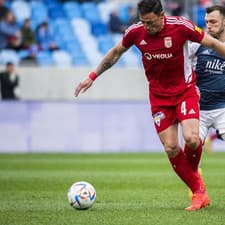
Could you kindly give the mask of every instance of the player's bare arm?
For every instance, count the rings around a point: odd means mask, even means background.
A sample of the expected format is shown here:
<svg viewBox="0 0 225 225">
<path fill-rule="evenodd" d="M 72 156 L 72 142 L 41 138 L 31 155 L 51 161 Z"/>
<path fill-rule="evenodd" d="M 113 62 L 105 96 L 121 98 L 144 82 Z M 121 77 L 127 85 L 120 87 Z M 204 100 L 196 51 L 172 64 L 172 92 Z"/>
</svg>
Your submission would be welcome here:
<svg viewBox="0 0 225 225">
<path fill-rule="evenodd" d="M 98 76 L 110 68 L 118 61 L 121 56 L 127 49 L 123 47 L 121 43 L 119 43 L 114 47 L 106 54 L 104 58 L 95 71 Z"/>
<path fill-rule="evenodd" d="M 96 78 L 97 77 L 113 66 L 119 59 L 123 53 L 128 49 L 124 47 L 123 48 L 122 43 L 119 43 L 111 49 L 109 51 L 105 56 L 101 62 L 97 67 L 95 71 L 90 74 L 89 75 L 88 77 L 81 82 L 79 84 L 75 90 L 75 93 L 74 93 L 76 97 L 78 96 L 80 92 L 82 93 L 86 91 L 86 90 L 90 88 L 93 82 Z"/>
<path fill-rule="evenodd" d="M 214 50 L 225 58 L 225 45 L 221 42 L 207 34 L 205 34 L 201 42 L 201 44 L 202 44 Z"/>
</svg>

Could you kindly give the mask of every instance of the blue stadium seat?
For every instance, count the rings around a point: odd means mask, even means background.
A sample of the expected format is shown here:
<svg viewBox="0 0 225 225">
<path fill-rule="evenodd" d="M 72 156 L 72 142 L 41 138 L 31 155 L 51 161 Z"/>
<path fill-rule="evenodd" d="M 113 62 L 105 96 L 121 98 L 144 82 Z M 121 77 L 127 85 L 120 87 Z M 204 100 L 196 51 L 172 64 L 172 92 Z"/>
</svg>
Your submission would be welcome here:
<svg viewBox="0 0 225 225">
<path fill-rule="evenodd" d="M 105 36 L 100 36 L 98 39 L 98 48 L 101 53 L 104 54 L 107 52 L 108 52 L 109 49 L 113 47 L 115 43 L 110 35 L 103 35 Z"/>
<path fill-rule="evenodd" d="M 74 40 L 66 43 L 66 46 L 65 50 L 70 53 L 71 57 L 72 57 L 72 61 L 74 65 L 79 66 L 89 65 L 88 59 L 87 58 L 79 41 L 75 39 Z"/>
<path fill-rule="evenodd" d="M 28 3 L 22 0 L 16 0 L 11 3 L 11 9 L 13 13 L 14 14 L 16 19 L 19 24 L 22 24 L 24 20 L 31 17 L 31 11 L 30 7 Z"/>
<path fill-rule="evenodd" d="M 39 65 L 42 66 L 48 66 L 53 65 L 54 62 L 52 58 L 51 52 L 47 51 L 43 51 L 38 53 L 36 58 Z"/>
<path fill-rule="evenodd" d="M 131 52 L 132 50 L 134 54 L 135 53 L 137 56 L 141 58 L 141 53 L 139 49 L 135 46 L 132 46 L 131 48 Z"/>
<path fill-rule="evenodd" d="M 206 11 L 204 7 L 200 6 L 193 6 L 192 8 L 193 20 L 197 26 L 201 27 L 199 28 L 204 28 L 205 26 L 205 13 Z"/>
<path fill-rule="evenodd" d="M 73 36 L 74 34 L 70 21 L 66 19 L 58 19 L 51 21 L 52 25 L 53 23 L 54 29 L 53 33 L 59 34 L 65 36 Z"/>
<path fill-rule="evenodd" d="M 112 2 L 104 2 L 100 3 L 96 6 L 98 7 L 101 18 L 102 21 L 106 24 L 108 24 L 110 17 L 111 12 L 117 8 L 116 5 L 116 3 Z"/>
<path fill-rule="evenodd" d="M 5 3 L 5 7 L 6 5 L 9 9 L 11 5 L 11 1 L 10 0 L 6 0 Z"/>
<path fill-rule="evenodd" d="M 125 66 L 130 67 L 134 67 L 136 68 L 141 66 L 142 65 L 141 62 L 140 57 L 139 57 L 132 51 L 130 50 L 126 52 L 122 58 L 123 61 Z"/>
<path fill-rule="evenodd" d="M 29 50 L 21 50 L 18 52 L 18 56 L 20 60 L 22 60 L 28 57 L 29 57 Z"/>
<path fill-rule="evenodd" d="M 71 22 L 73 29 L 74 33 L 79 37 L 83 37 L 83 35 L 90 35 L 91 31 L 91 26 L 89 22 L 83 18 L 74 18 Z M 82 28 L 82 29 L 79 28 L 83 27 Z"/>
<path fill-rule="evenodd" d="M 57 50 L 53 52 L 52 55 L 53 60 L 56 66 L 61 67 L 70 67 L 72 64 L 72 59 L 69 53 L 63 50 Z"/>
<path fill-rule="evenodd" d="M 43 3 L 47 6 L 51 5 L 52 4 L 57 4 L 58 2 L 58 0 L 42 0 Z"/>
<path fill-rule="evenodd" d="M 0 53 L 0 63 L 2 64 L 6 64 L 7 62 L 11 62 L 16 65 L 18 65 L 20 61 L 20 60 L 16 52 L 17 51 L 12 50 L 4 49 L 6 50 L 1 50 Z"/>
<path fill-rule="evenodd" d="M 119 17 L 121 21 L 125 24 L 128 24 L 129 22 L 130 17 L 129 12 L 129 7 L 132 5 L 128 4 L 124 3 L 126 4 L 123 4 L 119 5 Z"/>
<path fill-rule="evenodd" d="M 73 55 L 72 53 L 71 57 L 72 55 L 72 61 L 73 65 L 78 66 L 90 66 L 90 64 L 87 58 L 84 54 L 77 55 Z"/>
<path fill-rule="evenodd" d="M 82 3 L 81 6 L 83 12 L 84 18 L 88 20 L 91 23 L 97 23 L 102 22 L 101 19 L 100 13 L 96 4 L 97 3 L 91 2 L 84 2 L 86 3 Z"/>
<path fill-rule="evenodd" d="M 65 4 L 64 2 L 63 8 L 64 12 L 67 17 L 67 18 L 71 20 L 75 18 L 79 18 L 83 16 L 82 11 L 82 10 L 79 3 L 75 2 L 66 2 Z"/>
<path fill-rule="evenodd" d="M 76 38 L 70 22 L 69 20 L 65 19 L 56 19 L 58 20 L 51 21 L 50 24 L 52 32 L 53 33 L 54 39 L 59 47 L 62 49 L 65 49 L 65 45 L 67 41 L 68 42 L 72 41 Z"/>
<path fill-rule="evenodd" d="M 55 32 L 54 39 L 54 40 L 57 45 L 60 49 L 65 49 L 66 43 L 66 42 L 62 37 L 61 35 L 56 35 L 56 34 Z"/>
<path fill-rule="evenodd" d="M 91 31 L 94 36 L 98 36 L 105 35 L 108 33 L 108 26 L 106 24 L 99 22 L 97 23 L 92 23 L 91 26 Z"/>
<path fill-rule="evenodd" d="M 76 55 L 74 54 L 80 55 L 80 54 L 84 55 L 83 50 L 80 43 L 77 39 L 76 39 L 66 42 L 65 46 L 65 50 L 71 54 Z"/>
<path fill-rule="evenodd" d="M 61 4 L 57 3 L 53 3 L 53 4 L 48 5 L 48 14 L 50 18 L 54 20 L 55 19 L 61 18 L 65 18 L 65 15 L 63 10 Z"/>
<path fill-rule="evenodd" d="M 38 25 L 43 22 L 48 20 L 48 14 L 46 6 L 41 2 L 39 1 L 32 1 L 30 2 L 31 14 L 31 23 L 33 28 L 35 29 L 37 26 Z"/>
</svg>

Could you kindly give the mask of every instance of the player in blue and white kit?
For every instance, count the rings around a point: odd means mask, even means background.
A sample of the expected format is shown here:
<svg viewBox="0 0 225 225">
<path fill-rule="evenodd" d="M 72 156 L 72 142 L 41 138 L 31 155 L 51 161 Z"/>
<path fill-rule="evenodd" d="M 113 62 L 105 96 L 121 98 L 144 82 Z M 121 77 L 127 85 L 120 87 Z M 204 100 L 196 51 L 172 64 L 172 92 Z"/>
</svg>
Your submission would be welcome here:
<svg viewBox="0 0 225 225">
<path fill-rule="evenodd" d="M 220 55 L 214 51 L 204 46 L 197 43 L 192 43 L 190 48 L 191 52 L 191 56 L 195 65 L 195 69 L 197 76 L 197 85 L 199 88 L 201 96 L 200 101 L 200 139 L 204 142 L 207 136 L 209 129 L 212 128 L 216 129 L 217 133 L 217 137 L 222 140 L 225 140 L 225 58 Z M 225 7 L 220 5 L 214 5 L 206 9 L 206 15 L 205 20 L 208 33 L 212 36 L 225 44 Z"/>
</svg>

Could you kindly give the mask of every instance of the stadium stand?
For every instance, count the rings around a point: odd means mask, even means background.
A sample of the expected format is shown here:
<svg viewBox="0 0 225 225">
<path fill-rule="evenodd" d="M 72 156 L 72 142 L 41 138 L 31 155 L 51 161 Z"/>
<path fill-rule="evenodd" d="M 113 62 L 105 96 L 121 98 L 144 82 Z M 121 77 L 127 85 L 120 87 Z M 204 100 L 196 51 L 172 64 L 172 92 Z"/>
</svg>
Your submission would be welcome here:
<svg viewBox="0 0 225 225">
<path fill-rule="evenodd" d="M 20 0 L 15 0 L 13 1 L 7 1 L 7 5 L 13 13 L 19 26 L 22 26 L 25 19 L 30 18 L 31 22 L 31 28 L 35 31 L 41 23 L 46 22 L 48 23 L 50 31 L 59 50 L 53 51 L 49 51 L 44 49 L 40 49 L 36 56 L 36 61 L 39 66 L 89 66 L 94 65 L 100 61 L 102 56 L 119 40 L 114 38 L 109 31 L 108 27 L 109 15 L 113 9 L 117 8 L 121 18 L 126 24 L 128 20 L 128 6 L 131 4 L 121 3 L 120 4 L 107 1 L 71 1 L 49 0 L 34 0 L 30 1 Z M 4 64 L 8 61 L 12 61 L 18 65 L 28 56 L 27 50 L 22 49 L 18 51 L 1 49 L 0 65 Z M 122 63 L 123 59 L 117 66 L 133 66 L 135 60 L 139 61 L 137 54 L 133 51 L 131 54 L 132 61 L 127 60 L 127 63 Z"/>
<path fill-rule="evenodd" d="M 20 60 L 20 59 L 18 55 L 15 50 L 4 49 L 0 51 L 0 61 L 2 64 L 6 64 L 7 62 L 11 62 L 16 65 L 18 65 Z"/>
<path fill-rule="evenodd" d="M 14 0 L 12 1 L 6 1 L 6 5 L 13 13 L 19 26 L 22 26 L 24 20 L 30 18 L 32 29 L 35 31 L 40 24 L 44 22 L 48 23 L 51 33 L 53 34 L 54 40 L 61 53 L 57 52 L 57 54 L 53 51 L 39 50 L 36 57 L 36 60 L 39 66 L 55 65 L 65 63 L 65 66 L 90 66 L 94 65 L 100 61 L 102 56 L 117 42 L 120 40 L 121 36 L 116 36 L 109 31 L 108 25 L 111 12 L 116 9 L 119 13 L 119 17 L 124 24 L 128 26 L 130 17 L 129 10 L 131 6 L 136 7 L 137 1 L 115 1 L 109 0 L 87 1 L 76 0 L 78 1 L 54 0 L 33 0 L 29 1 L 21 0 Z M 1 53 L 0 65 L 11 59 L 17 64 L 20 64 L 29 53 L 24 49 L 17 51 L 3 49 Z M 135 49 L 133 49 L 126 54 L 126 59 L 124 58 L 119 62 L 118 66 L 122 65 L 127 67 L 140 66 L 140 61 L 139 52 Z M 193 13 L 199 15 L 199 14 L 204 15 L 204 9 L 200 6 L 193 6 Z M 202 21 L 203 16 L 198 16 L 195 20 L 202 28 L 204 25 Z M 69 60 L 64 60 L 64 58 L 60 61 L 60 57 L 65 57 Z"/>
</svg>

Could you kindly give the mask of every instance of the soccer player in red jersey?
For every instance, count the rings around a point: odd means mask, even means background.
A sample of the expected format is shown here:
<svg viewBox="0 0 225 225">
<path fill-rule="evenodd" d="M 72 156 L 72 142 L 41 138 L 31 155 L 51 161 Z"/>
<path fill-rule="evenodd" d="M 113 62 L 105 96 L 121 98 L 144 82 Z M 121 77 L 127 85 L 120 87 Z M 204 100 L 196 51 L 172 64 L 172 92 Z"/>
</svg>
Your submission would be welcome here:
<svg viewBox="0 0 225 225">
<path fill-rule="evenodd" d="M 199 135 L 199 93 L 196 84 L 196 75 L 192 69 L 189 61 L 188 52 L 188 41 L 197 42 L 215 50 L 220 54 L 225 57 L 225 47 L 222 43 L 208 35 L 190 21 L 180 17 L 169 16 L 165 16 L 162 7 L 160 0 L 141 0 L 138 4 L 140 22 L 128 28 L 125 33 L 121 42 L 116 45 L 106 54 L 101 63 L 97 66 L 96 70 L 90 73 L 87 78 L 78 85 L 75 91 L 75 96 L 78 96 L 80 92 L 84 92 L 89 88 L 97 77 L 116 63 L 123 53 L 127 51 L 132 45 L 136 45 L 141 52 L 146 76 L 149 83 L 149 96 L 151 105 L 151 109 L 157 132 L 167 154 L 170 162 L 174 170 L 184 183 L 189 187 L 193 194 L 191 205 L 184 210 L 193 211 L 198 210 L 210 204 L 210 201 L 206 192 L 206 188 L 202 179 L 198 172 L 198 165 L 201 157 L 202 149 L 202 144 Z M 183 137 L 185 144 L 184 149 L 181 148 L 178 139 L 178 123 L 181 123 Z"/>
</svg>

